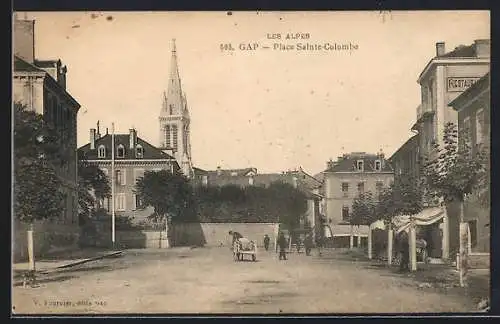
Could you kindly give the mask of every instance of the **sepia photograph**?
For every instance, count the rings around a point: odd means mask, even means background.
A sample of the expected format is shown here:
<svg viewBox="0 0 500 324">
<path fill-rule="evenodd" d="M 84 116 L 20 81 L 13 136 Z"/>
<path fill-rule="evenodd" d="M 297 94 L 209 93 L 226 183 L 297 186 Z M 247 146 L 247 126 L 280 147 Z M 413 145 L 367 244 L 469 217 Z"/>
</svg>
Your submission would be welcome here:
<svg viewBox="0 0 500 324">
<path fill-rule="evenodd" d="M 136 11 L 14 12 L 12 18 L 12 106 L 11 315 L 136 315 L 217 314 L 221 315 L 487 313 L 490 307 L 490 12 L 486 11 Z"/>
</svg>

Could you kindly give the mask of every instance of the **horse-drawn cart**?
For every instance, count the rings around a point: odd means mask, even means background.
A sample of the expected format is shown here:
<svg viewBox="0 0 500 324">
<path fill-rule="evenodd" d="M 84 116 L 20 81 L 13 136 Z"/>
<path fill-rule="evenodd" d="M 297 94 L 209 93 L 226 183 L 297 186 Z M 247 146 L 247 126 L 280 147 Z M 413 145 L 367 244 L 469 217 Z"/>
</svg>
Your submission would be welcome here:
<svg viewBox="0 0 500 324">
<path fill-rule="evenodd" d="M 257 244 L 253 241 L 251 241 L 245 238 L 241 238 L 239 239 L 234 241 L 233 246 L 233 254 L 235 261 L 243 261 L 245 255 L 250 255 L 252 260 L 252 261 L 256 261 L 257 257 Z"/>
</svg>

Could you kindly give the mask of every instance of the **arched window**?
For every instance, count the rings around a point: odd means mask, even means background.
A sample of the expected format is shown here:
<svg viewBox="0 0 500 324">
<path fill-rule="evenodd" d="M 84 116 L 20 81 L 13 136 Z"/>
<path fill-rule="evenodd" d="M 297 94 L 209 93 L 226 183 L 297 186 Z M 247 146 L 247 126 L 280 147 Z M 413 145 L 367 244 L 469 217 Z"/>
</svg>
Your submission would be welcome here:
<svg viewBox="0 0 500 324">
<path fill-rule="evenodd" d="M 106 156 L 106 150 L 104 145 L 100 145 L 98 148 L 98 158 L 105 158 Z"/>
<path fill-rule="evenodd" d="M 119 146 L 118 144 L 117 153 L 117 157 L 120 158 L 124 158 L 125 154 L 125 148 L 121 143 Z"/>
<path fill-rule="evenodd" d="M 143 148 L 139 143 L 136 147 L 136 158 L 141 159 L 143 158 Z"/>
</svg>

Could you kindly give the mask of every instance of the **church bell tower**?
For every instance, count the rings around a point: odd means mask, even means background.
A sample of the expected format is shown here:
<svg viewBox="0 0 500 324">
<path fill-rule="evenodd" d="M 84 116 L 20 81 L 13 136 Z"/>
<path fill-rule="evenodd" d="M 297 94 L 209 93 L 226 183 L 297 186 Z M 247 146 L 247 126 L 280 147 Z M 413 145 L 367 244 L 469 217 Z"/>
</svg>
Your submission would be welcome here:
<svg viewBox="0 0 500 324">
<path fill-rule="evenodd" d="M 163 92 L 162 106 L 159 118 L 160 128 L 160 148 L 165 152 L 175 157 L 185 176 L 191 178 L 193 171 L 191 156 L 190 133 L 190 117 L 185 93 L 182 90 L 177 58 L 177 53 L 175 43 L 175 38 L 172 41 L 172 52 L 170 70 L 170 74 L 167 88 L 167 92 Z"/>
</svg>

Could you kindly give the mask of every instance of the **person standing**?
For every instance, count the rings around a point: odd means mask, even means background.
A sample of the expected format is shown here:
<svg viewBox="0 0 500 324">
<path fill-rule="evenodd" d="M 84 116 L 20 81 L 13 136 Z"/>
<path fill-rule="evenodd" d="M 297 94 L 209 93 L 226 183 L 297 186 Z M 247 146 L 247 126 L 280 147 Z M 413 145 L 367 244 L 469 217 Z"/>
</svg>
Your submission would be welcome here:
<svg viewBox="0 0 500 324">
<path fill-rule="evenodd" d="M 287 240 L 283 232 L 280 232 L 279 235 L 278 239 L 279 253 L 279 260 L 287 260 L 286 256 Z"/>
<path fill-rule="evenodd" d="M 265 233 L 264 240 L 264 247 L 266 251 L 268 251 L 270 242 L 270 239 L 268 235 L 266 234 Z"/>
<path fill-rule="evenodd" d="M 307 256 L 309 256 L 312 248 L 312 242 L 313 244 L 312 235 L 310 234 L 308 234 L 305 239 L 304 242 L 305 251 Z"/>
</svg>

